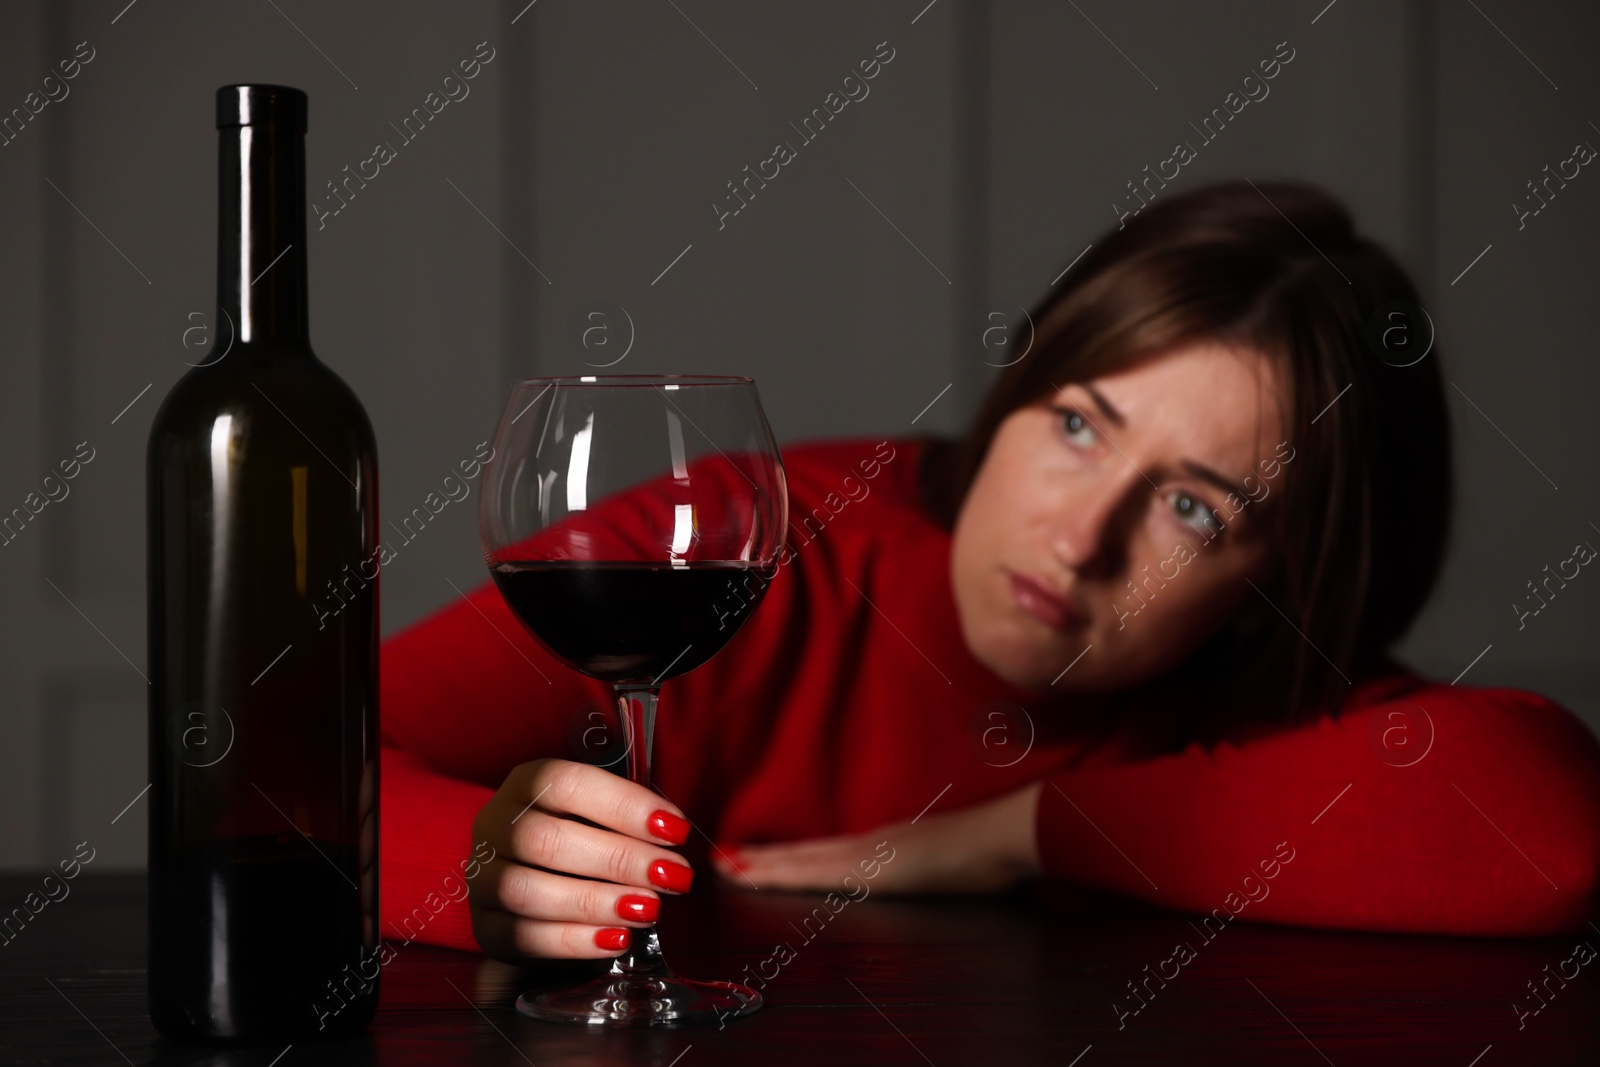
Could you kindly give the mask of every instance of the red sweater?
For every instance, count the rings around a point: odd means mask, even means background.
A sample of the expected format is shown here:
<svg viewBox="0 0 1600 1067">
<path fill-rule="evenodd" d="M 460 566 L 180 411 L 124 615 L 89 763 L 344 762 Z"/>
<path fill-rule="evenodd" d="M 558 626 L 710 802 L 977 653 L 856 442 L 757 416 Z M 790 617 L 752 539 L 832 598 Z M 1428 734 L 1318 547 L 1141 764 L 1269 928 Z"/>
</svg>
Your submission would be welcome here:
<svg viewBox="0 0 1600 1067">
<path fill-rule="evenodd" d="M 1356 683 L 1339 715 L 1247 739 L 1151 755 L 1125 723 L 1093 725 L 1064 702 L 1013 688 L 975 659 L 963 643 L 948 575 L 950 537 L 916 506 L 915 443 L 832 442 L 786 448 L 793 553 L 742 630 L 708 664 L 664 684 L 654 747 L 657 786 L 698 827 L 684 851 L 705 878 L 707 844 L 794 840 L 853 832 L 985 801 L 1044 778 L 1034 832 L 1047 876 L 1195 913 L 1325 927 L 1458 934 L 1533 935 L 1577 931 L 1594 912 L 1600 851 L 1600 743 L 1570 712 L 1536 693 L 1429 682 L 1397 664 Z M 563 667 L 529 637 L 488 580 L 382 644 L 381 915 L 384 934 L 477 951 L 460 877 L 471 866 L 473 817 L 516 764 L 540 757 L 579 758 L 594 710 L 611 708 L 610 688 Z"/>
</svg>

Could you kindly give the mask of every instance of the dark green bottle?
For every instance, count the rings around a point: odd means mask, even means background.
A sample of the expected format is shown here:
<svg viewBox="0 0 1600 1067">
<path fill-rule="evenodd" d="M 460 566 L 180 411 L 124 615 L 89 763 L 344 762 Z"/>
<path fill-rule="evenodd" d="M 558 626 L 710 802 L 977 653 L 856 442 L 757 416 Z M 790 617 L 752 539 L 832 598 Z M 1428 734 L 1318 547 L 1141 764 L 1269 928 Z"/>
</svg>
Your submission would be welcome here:
<svg viewBox="0 0 1600 1067">
<path fill-rule="evenodd" d="M 149 731 L 149 1011 L 160 1032 L 175 1038 L 234 1041 L 289 1041 L 359 1032 L 372 1018 L 378 998 L 378 513 L 376 449 L 371 425 L 353 392 L 313 354 L 308 339 L 304 175 L 305 94 L 279 85 L 234 85 L 216 93 L 220 141 L 218 305 L 212 348 L 170 391 L 153 422 L 147 456 Z"/>
</svg>

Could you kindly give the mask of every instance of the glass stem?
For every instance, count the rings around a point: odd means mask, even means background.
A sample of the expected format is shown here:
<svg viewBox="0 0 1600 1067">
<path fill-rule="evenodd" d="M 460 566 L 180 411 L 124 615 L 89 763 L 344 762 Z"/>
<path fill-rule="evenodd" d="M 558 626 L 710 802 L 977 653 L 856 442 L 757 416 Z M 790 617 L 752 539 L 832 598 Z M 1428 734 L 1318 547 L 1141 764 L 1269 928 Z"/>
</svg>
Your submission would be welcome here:
<svg viewBox="0 0 1600 1067">
<path fill-rule="evenodd" d="M 659 688 L 654 686 L 636 687 L 616 686 L 618 709 L 624 737 L 628 780 L 653 790 L 651 757 Z M 662 955 L 657 927 L 652 924 L 646 928 L 631 927 L 629 947 L 614 960 L 610 973 L 614 976 L 638 977 L 665 976 L 670 974 Z"/>
</svg>

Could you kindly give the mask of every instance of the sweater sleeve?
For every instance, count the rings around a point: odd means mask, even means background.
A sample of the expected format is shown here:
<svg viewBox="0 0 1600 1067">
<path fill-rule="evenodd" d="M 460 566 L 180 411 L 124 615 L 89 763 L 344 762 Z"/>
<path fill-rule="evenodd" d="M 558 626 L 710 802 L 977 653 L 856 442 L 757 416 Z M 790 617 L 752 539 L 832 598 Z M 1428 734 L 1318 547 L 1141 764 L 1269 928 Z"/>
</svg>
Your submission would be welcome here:
<svg viewBox="0 0 1600 1067">
<path fill-rule="evenodd" d="M 1551 936 L 1583 929 L 1596 899 L 1600 838 L 1600 744 L 1575 715 L 1541 696 L 1512 689 L 1471 689 L 1434 684 L 1289 731 L 1138 762 L 1063 771 L 1044 780 L 1035 826 L 1043 868 L 1050 877 L 1134 896 L 1177 910 L 1204 914 L 1209 929 L 1237 917 L 1317 927 L 1457 935 Z"/>
<path fill-rule="evenodd" d="M 414 940 L 480 952 L 472 934 L 465 882 L 489 856 L 488 845 L 471 840 L 472 821 L 515 765 L 540 757 L 583 758 L 573 745 L 589 738 L 583 724 L 610 708 L 605 688 L 559 663 L 524 631 L 488 580 L 441 609 L 383 641 L 380 658 L 381 757 L 380 934 L 394 945 Z"/>
<path fill-rule="evenodd" d="M 478 872 L 471 832 L 472 819 L 493 794 L 494 789 L 434 772 L 419 757 L 406 750 L 385 745 L 382 751 L 382 812 L 380 820 L 380 935 L 394 946 L 415 940 L 473 952 L 481 951 L 472 932 L 466 878 Z"/>
</svg>

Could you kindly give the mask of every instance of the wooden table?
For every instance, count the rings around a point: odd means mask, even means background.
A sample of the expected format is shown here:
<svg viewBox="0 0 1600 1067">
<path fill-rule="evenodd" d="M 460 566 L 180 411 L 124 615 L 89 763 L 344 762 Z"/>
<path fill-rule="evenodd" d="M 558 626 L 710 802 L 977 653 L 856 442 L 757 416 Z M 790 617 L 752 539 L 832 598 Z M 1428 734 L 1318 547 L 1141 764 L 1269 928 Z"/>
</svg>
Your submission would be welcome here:
<svg viewBox="0 0 1600 1067">
<path fill-rule="evenodd" d="M 154 1033 L 145 1010 L 144 882 L 141 876 L 84 874 L 67 899 L 49 905 L 0 952 L 0 1064 L 198 1064 L 297 1067 L 309 1064 L 650 1064 L 659 1067 L 708 1067 L 712 1064 L 1046 1064 L 1081 1067 L 1105 1064 L 1446 1064 L 1458 1067 L 1600 1063 L 1600 960 L 1581 968 L 1539 1013 L 1519 1020 L 1512 1003 L 1537 1006 L 1524 984 L 1556 970 L 1583 937 L 1516 941 L 1335 934 L 1238 923 L 1205 941 L 1183 916 L 1050 890 L 981 901 L 867 899 L 849 904 L 807 940 L 800 923 L 821 898 L 698 889 L 665 909 L 661 935 L 674 968 L 691 977 L 736 977 L 786 943 L 796 954 L 767 984 L 765 1009 L 725 1027 L 598 1033 L 525 1019 L 512 1008 L 518 992 L 593 973 L 593 964 L 554 963 L 521 969 L 473 955 L 416 944 L 404 947 L 383 971 L 381 1009 L 367 1039 L 331 1044 L 216 1049 L 172 1043 Z M 1126 983 L 1146 978 L 1145 966 L 1173 975 L 1137 1014 L 1119 1018 L 1114 1002 L 1136 1007 Z M 19 904 L 38 878 L 0 877 L 0 906 Z M 1183 966 L 1164 964 L 1181 941 L 1195 953 Z"/>
</svg>

